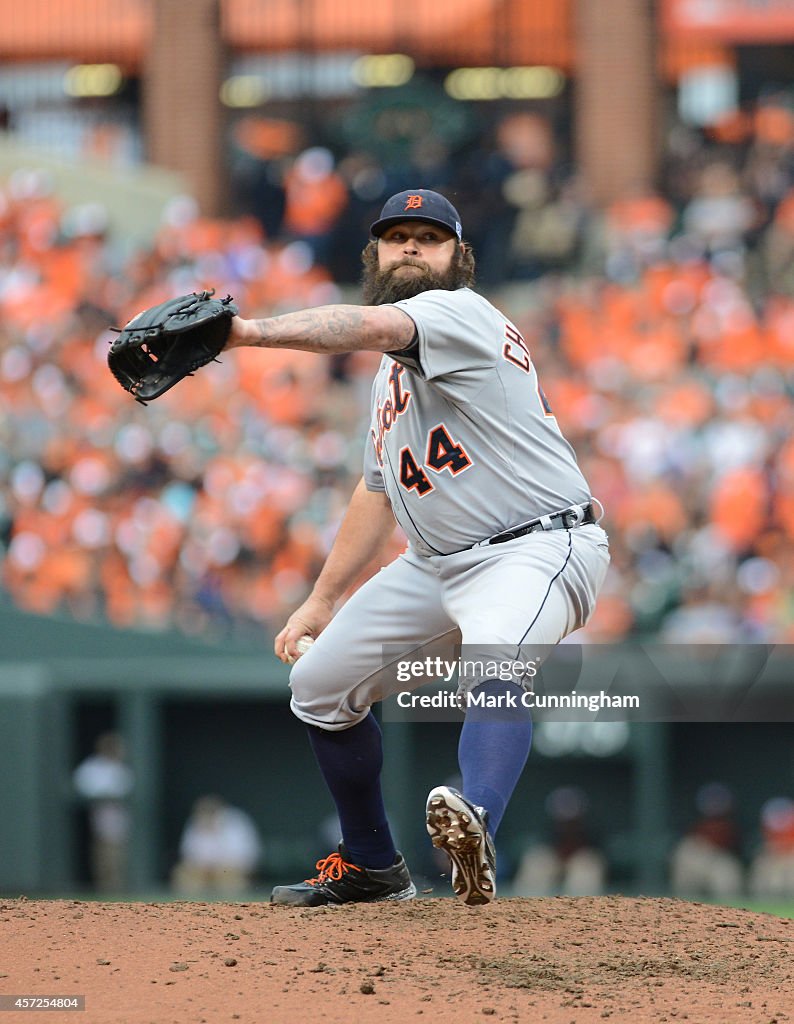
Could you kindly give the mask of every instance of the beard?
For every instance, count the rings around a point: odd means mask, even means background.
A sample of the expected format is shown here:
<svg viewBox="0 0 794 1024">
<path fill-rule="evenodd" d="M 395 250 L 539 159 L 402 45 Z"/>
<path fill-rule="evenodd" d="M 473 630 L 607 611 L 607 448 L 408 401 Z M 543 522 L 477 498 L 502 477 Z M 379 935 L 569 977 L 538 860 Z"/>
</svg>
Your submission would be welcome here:
<svg viewBox="0 0 794 1024">
<path fill-rule="evenodd" d="M 365 305 L 389 304 L 413 297 L 429 290 L 454 290 L 471 285 L 473 276 L 473 266 L 471 256 L 456 249 L 446 270 L 440 273 L 434 271 L 423 261 L 409 257 L 405 257 L 384 269 L 379 269 L 377 261 L 377 249 L 368 247 L 363 254 L 362 296 Z M 415 267 L 417 271 L 408 273 L 395 273 L 402 267 Z"/>
</svg>

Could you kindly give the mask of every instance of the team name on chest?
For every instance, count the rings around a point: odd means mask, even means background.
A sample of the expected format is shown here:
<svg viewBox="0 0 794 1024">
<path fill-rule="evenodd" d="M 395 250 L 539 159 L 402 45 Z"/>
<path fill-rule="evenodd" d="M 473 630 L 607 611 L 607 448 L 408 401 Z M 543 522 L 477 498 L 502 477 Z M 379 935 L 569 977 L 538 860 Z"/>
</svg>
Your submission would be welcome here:
<svg viewBox="0 0 794 1024">
<path fill-rule="evenodd" d="M 385 436 L 393 427 L 397 419 L 407 409 L 411 399 L 411 392 L 403 387 L 402 376 L 405 371 L 405 367 L 393 361 L 387 382 L 387 396 L 384 401 L 378 403 L 376 407 L 373 427 L 371 433 L 376 455 L 379 465 L 383 465 L 383 445 Z"/>
</svg>

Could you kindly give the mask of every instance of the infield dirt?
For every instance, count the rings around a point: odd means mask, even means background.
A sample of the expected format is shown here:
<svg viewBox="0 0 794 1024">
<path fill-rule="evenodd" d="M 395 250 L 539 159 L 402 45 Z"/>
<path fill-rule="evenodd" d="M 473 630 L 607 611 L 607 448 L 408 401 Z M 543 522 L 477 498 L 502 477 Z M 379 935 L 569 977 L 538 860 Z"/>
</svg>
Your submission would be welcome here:
<svg viewBox="0 0 794 1024">
<path fill-rule="evenodd" d="M 450 899 L 424 899 L 410 903 L 297 910 L 265 903 L 107 903 L 13 899 L 0 901 L 0 994 L 85 995 L 86 1013 L 47 1011 L 43 1020 L 91 1024 L 190 1024 L 240 1021 L 249 1024 L 394 1024 L 410 1020 L 460 1024 L 483 1020 L 563 1024 L 688 1022 L 695 1024 L 784 1024 L 794 1018 L 794 921 L 757 913 L 656 898 L 612 898 L 505 899 L 472 910 Z M 41 1012 L 4 1012 L 1 1024 L 41 1018 Z"/>
</svg>

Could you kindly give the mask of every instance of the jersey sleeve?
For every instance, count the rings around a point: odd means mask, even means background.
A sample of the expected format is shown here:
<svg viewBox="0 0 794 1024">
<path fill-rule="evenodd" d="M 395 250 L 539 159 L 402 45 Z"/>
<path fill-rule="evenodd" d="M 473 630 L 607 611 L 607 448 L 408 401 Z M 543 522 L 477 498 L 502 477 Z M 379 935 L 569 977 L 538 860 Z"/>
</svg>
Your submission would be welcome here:
<svg viewBox="0 0 794 1024">
<path fill-rule="evenodd" d="M 396 360 L 402 362 L 428 382 L 463 372 L 470 378 L 495 367 L 501 342 L 498 330 L 498 315 L 493 306 L 469 288 L 454 291 L 432 290 L 394 304 L 410 316 L 416 325 L 418 348 L 409 347 L 410 357 L 402 360 L 399 352 L 390 354 Z"/>
<path fill-rule="evenodd" d="M 366 487 L 368 491 L 381 492 L 385 492 L 385 485 L 381 468 L 376 459 L 372 437 L 368 436 L 366 440 L 363 463 L 363 475 Z"/>
</svg>

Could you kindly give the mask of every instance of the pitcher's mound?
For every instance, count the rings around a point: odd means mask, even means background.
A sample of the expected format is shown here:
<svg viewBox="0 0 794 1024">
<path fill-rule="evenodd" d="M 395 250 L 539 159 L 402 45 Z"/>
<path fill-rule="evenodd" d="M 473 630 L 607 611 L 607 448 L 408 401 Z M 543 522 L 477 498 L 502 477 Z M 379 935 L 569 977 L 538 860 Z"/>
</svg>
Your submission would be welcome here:
<svg viewBox="0 0 794 1024">
<path fill-rule="evenodd" d="M 0 995 L 85 995 L 86 1013 L 77 1017 L 50 1010 L 46 1019 L 101 1024 L 189 1024 L 240 1021 L 250 1024 L 399 1024 L 408 1021 L 465 1024 L 482 1019 L 558 1024 L 691 1022 L 695 1024 L 784 1024 L 794 1018 L 794 922 L 763 914 L 665 899 L 593 898 L 502 899 L 484 908 L 470 909 L 450 899 L 301 910 L 266 904 L 139 903 L 111 904 L 71 901 L 6 900 L 0 903 Z M 24 1017 L 10 1013 L 7 1024 Z"/>
</svg>

